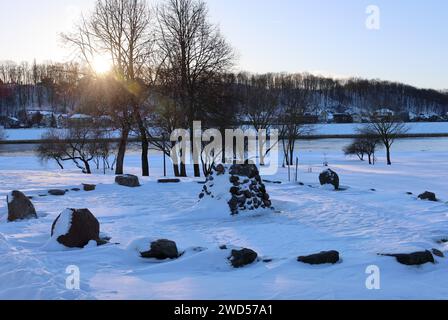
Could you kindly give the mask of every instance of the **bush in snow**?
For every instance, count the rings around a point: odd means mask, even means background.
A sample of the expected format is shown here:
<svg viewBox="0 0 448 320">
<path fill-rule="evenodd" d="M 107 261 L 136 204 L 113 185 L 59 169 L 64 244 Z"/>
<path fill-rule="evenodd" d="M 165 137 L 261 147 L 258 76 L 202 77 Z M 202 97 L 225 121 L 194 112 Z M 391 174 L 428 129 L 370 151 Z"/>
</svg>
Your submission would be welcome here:
<svg viewBox="0 0 448 320">
<path fill-rule="evenodd" d="M 37 218 L 36 210 L 30 199 L 23 194 L 22 192 L 18 191 L 13 191 L 7 195 L 8 217 L 8 221 L 11 222 L 18 220 L 33 218 Z"/>
<path fill-rule="evenodd" d="M 333 170 L 329 169 L 327 169 L 320 174 L 319 179 L 321 185 L 333 185 L 336 191 L 337 190 L 339 189 L 340 182 L 339 177 Z"/>
<path fill-rule="evenodd" d="M 221 164 L 212 169 L 212 171 L 208 177 L 202 191 L 199 196 L 200 199 L 213 199 L 226 201 L 232 215 L 238 214 L 242 211 L 252 211 L 260 208 L 265 209 L 272 207 L 272 203 L 260 176 L 258 169 L 254 164 L 237 164 L 230 166 L 225 166 Z"/>
<path fill-rule="evenodd" d="M 98 221 L 94 215 L 87 209 L 67 209 L 59 215 L 53 223 L 51 230 L 51 236 L 64 246 L 71 248 L 84 248 L 91 241 L 95 241 L 98 243 L 100 240 L 100 226 Z"/>
</svg>

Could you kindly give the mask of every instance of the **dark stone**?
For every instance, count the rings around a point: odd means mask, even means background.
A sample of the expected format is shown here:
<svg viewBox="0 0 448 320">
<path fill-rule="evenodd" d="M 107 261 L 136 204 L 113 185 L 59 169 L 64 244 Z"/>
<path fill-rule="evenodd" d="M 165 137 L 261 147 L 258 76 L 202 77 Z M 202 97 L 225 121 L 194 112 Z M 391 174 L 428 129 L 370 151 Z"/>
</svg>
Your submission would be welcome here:
<svg viewBox="0 0 448 320">
<path fill-rule="evenodd" d="M 51 189 L 53 190 L 49 190 L 48 193 L 49 194 L 53 196 L 63 196 L 67 193 L 66 192 L 65 190 L 55 189 Z"/>
<path fill-rule="evenodd" d="M 229 180 L 230 180 L 231 183 L 235 185 L 239 185 L 239 177 L 237 176 L 231 176 Z"/>
<path fill-rule="evenodd" d="M 448 243 L 448 239 L 445 238 L 435 241 L 439 244 L 443 244 Z"/>
<path fill-rule="evenodd" d="M 370 191 L 374 192 L 378 191 L 375 189 L 370 189 Z"/>
<path fill-rule="evenodd" d="M 435 263 L 434 258 L 430 251 L 426 250 L 428 251 L 421 252 L 417 252 L 409 254 L 383 254 L 381 255 L 386 256 L 395 257 L 398 262 L 402 264 L 411 266 L 416 265 L 422 265 L 428 263 Z"/>
<path fill-rule="evenodd" d="M 233 195 L 240 195 L 240 189 L 241 188 L 234 186 L 230 188 L 230 193 Z"/>
<path fill-rule="evenodd" d="M 221 250 L 227 250 L 228 249 L 226 245 L 222 245 L 218 248 Z"/>
<path fill-rule="evenodd" d="M 418 198 L 422 200 L 426 200 L 436 202 L 437 200 L 435 193 L 429 192 L 427 191 L 423 193 L 418 196 Z"/>
<path fill-rule="evenodd" d="M 338 175 L 333 170 L 329 169 L 326 170 L 320 174 L 319 179 L 321 185 L 324 185 L 329 184 L 334 186 L 335 190 L 338 190 L 340 181 Z"/>
<path fill-rule="evenodd" d="M 230 174 L 232 175 L 243 176 L 250 178 L 250 179 L 260 175 L 258 169 L 255 164 L 236 164 L 231 166 L 230 170 Z"/>
<path fill-rule="evenodd" d="M 11 194 L 7 195 L 8 219 L 9 222 L 20 220 L 33 218 L 37 218 L 36 210 L 34 206 L 30 200 L 26 195 L 19 191 L 16 190 L 11 192 Z"/>
<path fill-rule="evenodd" d="M 409 195 L 413 195 L 413 193 L 412 192 L 408 192 L 405 194 Z"/>
<path fill-rule="evenodd" d="M 301 182 L 299 182 L 300 187 L 301 186 L 304 186 L 305 184 Z"/>
<path fill-rule="evenodd" d="M 100 226 L 98 221 L 94 215 L 87 209 L 67 209 L 71 211 L 71 225 L 69 230 L 66 235 L 62 235 L 57 238 L 57 241 L 67 247 L 72 248 L 82 248 L 86 246 L 92 240 L 96 241 L 100 240 L 99 234 L 100 230 Z M 60 214 L 53 223 L 51 230 L 51 236 L 53 236 L 55 228 L 61 216 Z"/>
<path fill-rule="evenodd" d="M 268 208 L 272 206 L 272 202 L 269 200 L 264 200 L 263 202 L 264 206 Z"/>
<path fill-rule="evenodd" d="M 302 256 L 298 257 L 297 261 L 313 265 L 326 264 L 333 264 L 338 263 L 340 259 L 338 251 L 325 251 L 320 253 L 307 256 Z"/>
<path fill-rule="evenodd" d="M 159 178 L 158 183 L 179 183 L 182 181 L 179 179 L 160 179 Z"/>
<path fill-rule="evenodd" d="M 103 237 L 99 239 L 95 242 L 97 242 L 97 246 L 101 246 L 105 245 L 109 243 L 111 239 L 110 237 Z"/>
<path fill-rule="evenodd" d="M 138 177 L 134 175 L 131 175 L 127 174 L 129 175 L 124 175 L 116 176 L 115 181 L 117 184 L 122 186 L 134 188 L 132 187 L 139 187 L 140 185 Z"/>
<path fill-rule="evenodd" d="M 199 194 L 199 199 L 201 199 L 205 197 L 205 192 L 204 194 L 203 192 Z"/>
<path fill-rule="evenodd" d="M 79 188 L 72 188 L 71 191 L 78 192 L 82 190 Z"/>
<path fill-rule="evenodd" d="M 438 257 L 443 258 L 445 257 L 444 253 L 441 251 L 437 249 L 432 249 L 432 254 Z"/>
<path fill-rule="evenodd" d="M 234 268 L 240 268 L 245 266 L 251 264 L 257 259 L 258 255 L 256 252 L 250 249 L 245 248 L 241 250 L 232 250 L 231 257 L 230 255 L 229 259 L 231 263 Z"/>
<path fill-rule="evenodd" d="M 96 189 L 96 185 L 90 184 L 83 184 L 83 190 L 87 192 L 94 191 Z"/>
<path fill-rule="evenodd" d="M 176 243 L 174 241 L 163 239 L 155 241 L 153 243 L 152 241 L 150 250 L 146 252 L 141 252 L 141 257 L 146 258 L 154 258 L 160 260 L 171 259 L 175 259 L 179 257 L 179 254 Z"/>
<path fill-rule="evenodd" d="M 224 165 L 220 164 L 215 167 L 215 171 L 217 172 L 217 175 L 221 175 L 225 173 L 225 169 Z"/>
</svg>

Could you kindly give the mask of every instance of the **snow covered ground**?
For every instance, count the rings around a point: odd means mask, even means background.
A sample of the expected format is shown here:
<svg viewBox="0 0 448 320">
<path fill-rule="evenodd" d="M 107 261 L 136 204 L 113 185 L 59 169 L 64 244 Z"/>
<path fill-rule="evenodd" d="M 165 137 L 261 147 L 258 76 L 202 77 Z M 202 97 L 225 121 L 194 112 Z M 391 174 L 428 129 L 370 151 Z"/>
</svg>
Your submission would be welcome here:
<svg viewBox="0 0 448 320">
<path fill-rule="evenodd" d="M 414 267 L 400 265 L 393 258 L 380 256 L 376 253 L 404 253 L 435 248 L 447 252 L 448 245 L 438 244 L 437 240 L 448 237 L 448 189 L 447 185 L 448 139 L 428 139 L 408 139 L 398 141 L 393 153 L 394 166 L 386 167 L 381 156 L 377 166 L 370 166 L 355 159 L 345 158 L 340 150 L 346 140 L 329 140 L 302 142 L 300 155 L 301 163 L 299 178 L 305 186 L 287 182 L 287 169 L 281 169 L 276 176 L 264 177 L 269 180 L 282 180 L 282 184 L 266 184 L 276 210 L 255 216 L 243 214 L 231 217 L 225 208 L 213 206 L 198 211 L 197 202 L 202 186 L 194 179 L 186 179 L 179 184 L 158 185 L 155 180 L 162 174 L 161 159 L 157 154 L 151 154 L 152 174 L 151 178 L 141 178 L 142 188 L 130 189 L 114 185 L 114 175 L 82 175 L 77 170 L 59 171 L 55 164 L 42 164 L 30 153 L 0 153 L 0 215 L 0 299 L 322 299 L 448 299 L 448 259 L 437 258 L 437 263 Z M 77 250 L 69 250 L 48 245 L 52 222 L 65 208 L 90 208 L 101 223 L 101 231 L 111 237 L 114 244 Z M 14 223 L 6 223 L 6 194 L 16 188 L 32 197 L 40 219 Z M 149 239 L 173 239 L 185 254 L 177 260 L 156 263 L 140 258 L 136 249 L 149 244 Z M 262 259 L 273 259 L 267 263 L 261 261 L 242 269 L 232 269 L 227 259 L 228 252 L 218 249 L 223 244 L 255 249 Z M 323 250 L 339 250 L 343 262 L 335 265 L 309 266 L 296 261 L 297 256 L 319 252 Z M 338 174 L 346 190 L 337 192 L 319 186 L 318 177 L 325 159 Z M 70 192 L 62 197 L 38 197 L 48 189 L 80 187 L 81 183 L 98 183 L 97 190 L 92 192 Z M 366 268 L 371 265 L 379 266 L 381 273 L 381 290 L 366 290 Z M 80 268 L 81 289 L 73 291 L 66 289 L 66 267 L 76 265 Z M 139 154 L 133 151 L 126 160 L 127 173 L 139 173 Z M 417 200 L 416 195 L 427 190 L 435 192 L 441 201 L 436 203 Z"/>
<path fill-rule="evenodd" d="M 311 135 L 347 135 L 356 134 L 356 129 L 363 124 L 319 124 L 314 126 L 314 129 Z M 433 123 L 409 123 L 409 134 L 448 134 L 448 122 L 437 122 Z M 39 140 L 48 129 L 41 128 L 39 129 L 34 128 L 32 129 L 5 129 L 6 139 L 15 141 L 32 140 Z"/>
</svg>

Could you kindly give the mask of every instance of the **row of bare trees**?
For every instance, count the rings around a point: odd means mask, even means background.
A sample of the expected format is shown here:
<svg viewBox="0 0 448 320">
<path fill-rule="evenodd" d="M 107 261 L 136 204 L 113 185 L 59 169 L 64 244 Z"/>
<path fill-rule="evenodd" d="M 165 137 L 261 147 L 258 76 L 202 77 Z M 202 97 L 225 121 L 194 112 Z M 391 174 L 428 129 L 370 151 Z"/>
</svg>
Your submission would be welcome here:
<svg viewBox="0 0 448 320">
<path fill-rule="evenodd" d="M 193 121 L 201 121 L 204 129 L 213 127 L 223 130 L 244 125 L 256 130 L 279 129 L 286 163 L 292 166 L 296 153 L 297 140 L 312 129 L 302 121 L 306 112 L 313 112 L 316 107 L 322 107 L 322 96 L 329 104 L 344 95 L 344 86 L 354 87 L 355 80 L 344 83 L 307 74 L 275 74 L 253 75 L 245 73 L 231 73 L 234 62 L 234 52 L 219 31 L 218 27 L 209 22 L 206 4 L 201 0 L 166 0 L 156 7 L 150 7 L 145 0 L 97 0 L 94 11 L 83 17 L 72 33 L 61 35 L 67 44 L 74 48 L 88 70 L 67 72 L 78 77 L 77 84 L 79 91 L 78 111 L 99 117 L 106 116 L 111 120 L 110 130 L 119 134 L 119 141 L 116 147 L 115 174 L 124 174 L 124 162 L 130 136 L 137 136 L 141 144 L 142 175 L 149 176 L 149 150 L 154 147 L 169 156 L 174 144 L 167 139 L 176 128 L 188 128 L 193 139 Z M 99 57 L 109 60 L 113 66 L 109 74 L 96 74 L 95 62 Z M 200 152 L 193 154 L 195 176 L 201 176 L 201 161 L 203 172 L 207 170 Z M 187 176 L 187 171 L 184 163 L 179 156 L 172 165 L 176 176 Z M 259 161 L 263 164 L 266 151 L 260 142 Z M 391 139 L 383 140 L 387 150 L 391 148 Z M 202 151 L 203 145 L 192 146 Z M 373 128 L 379 131 L 384 125 Z M 95 158 L 90 155 L 87 162 Z M 71 135 L 76 135 L 76 129 Z"/>
<path fill-rule="evenodd" d="M 66 42 L 74 46 L 86 64 L 91 66 L 94 72 L 93 61 L 99 56 L 106 56 L 113 64 L 112 77 L 122 89 L 127 91 L 126 98 L 121 105 L 114 103 L 118 109 L 104 111 L 114 115 L 121 138 L 118 150 L 116 173 L 121 174 L 124 170 L 124 160 L 128 138 L 131 131 L 135 127 L 141 141 L 142 176 L 149 176 L 149 163 L 148 156 L 151 134 L 146 122 L 155 106 L 148 106 L 158 94 L 163 93 L 165 105 L 168 109 L 182 112 L 175 115 L 176 122 L 167 125 L 178 127 L 190 127 L 194 120 L 201 120 L 202 112 L 200 102 L 203 88 L 207 87 L 214 78 L 227 71 L 232 65 L 233 51 L 221 35 L 218 28 L 209 22 L 205 3 L 200 0 L 167 0 L 156 8 L 150 8 L 145 0 L 98 0 L 94 10 L 88 17 L 83 17 L 74 33 L 62 35 Z M 186 175 L 185 164 L 180 164 L 180 175 Z M 195 164 L 195 175 L 200 176 L 200 167 Z"/>
</svg>

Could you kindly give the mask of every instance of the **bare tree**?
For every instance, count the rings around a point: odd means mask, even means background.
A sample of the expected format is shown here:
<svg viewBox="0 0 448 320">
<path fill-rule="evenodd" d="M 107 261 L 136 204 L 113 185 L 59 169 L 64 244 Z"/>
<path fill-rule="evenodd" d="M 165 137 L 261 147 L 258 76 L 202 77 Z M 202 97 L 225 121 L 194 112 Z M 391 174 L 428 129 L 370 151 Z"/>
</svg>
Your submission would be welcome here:
<svg viewBox="0 0 448 320">
<path fill-rule="evenodd" d="M 309 108 L 308 102 L 308 98 L 311 92 L 303 86 L 302 78 L 297 75 L 280 75 L 278 81 L 280 84 L 280 102 L 281 106 L 279 111 L 278 122 L 280 134 L 282 141 L 285 159 L 287 165 L 293 165 L 297 140 L 302 136 L 309 134 L 314 130 L 313 126 L 304 122 L 304 117 Z"/>
<path fill-rule="evenodd" d="M 87 125 L 79 123 L 69 125 L 71 126 L 67 129 L 62 131 L 51 129 L 43 136 L 44 141 L 38 147 L 37 152 L 39 157 L 42 161 L 55 160 L 60 168 L 64 169 L 63 163 L 68 161 L 74 164 L 86 174 L 92 174 L 91 162 L 97 163 L 98 170 L 101 161 L 104 173 L 109 164 L 109 159 L 112 147 L 109 141 L 110 137 L 104 130 L 94 125 Z"/>
<path fill-rule="evenodd" d="M 149 176 L 149 162 L 148 158 L 149 142 L 146 132 L 146 128 L 142 114 L 142 103 L 145 99 L 145 89 L 141 81 L 146 73 L 148 61 L 152 61 L 149 57 L 152 53 L 154 42 L 153 34 L 150 29 L 151 19 L 150 11 L 145 0 L 98 0 L 91 16 L 87 19 L 82 16 L 82 22 L 78 25 L 75 33 L 62 36 L 66 41 L 74 45 L 79 51 L 85 62 L 93 68 L 92 63 L 97 55 L 107 55 L 113 63 L 113 71 L 117 79 L 121 79 L 131 94 L 130 105 L 132 109 L 132 116 L 136 123 L 142 142 L 142 175 Z M 127 141 L 130 129 L 128 118 L 123 118 L 121 122 L 121 136 L 116 173 L 122 174 Z M 127 112 L 123 112 L 121 116 L 126 117 L 131 115 Z"/>
<path fill-rule="evenodd" d="M 404 134 L 408 131 L 408 128 L 405 123 L 404 123 L 396 117 L 391 115 L 385 116 L 373 115 L 370 119 L 371 122 L 366 126 L 366 130 L 373 133 L 378 136 L 380 140 L 384 146 L 386 150 L 387 160 L 387 165 L 392 165 L 391 156 L 391 148 L 397 138 Z"/>
<path fill-rule="evenodd" d="M 191 138 L 193 138 L 193 122 L 202 120 L 203 113 L 197 100 L 201 93 L 201 87 L 217 74 L 227 71 L 231 67 L 234 56 L 232 49 L 223 37 L 217 27 L 208 22 L 208 12 L 205 2 L 201 0 L 168 0 L 158 9 L 158 20 L 159 24 L 158 37 L 158 45 L 164 58 L 163 63 L 163 69 L 171 71 L 170 83 L 172 91 L 172 96 L 184 110 L 187 124 L 190 128 Z M 194 176 L 200 176 L 200 159 L 194 159 Z M 183 168 L 181 172 L 187 172 Z M 193 146 L 199 149 L 200 146 Z"/>
<path fill-rule="evenodd" d="M 269 131 L 273 126 L 275 121 L 278 120 L 279 110 L 278 106 L 279 104 L 280 91 L 275 88 L 274 77 L 272 74 L 257 76 L 254 75 L 250 77 L 244 74 L 239 74 L 238 79 L 242 87 L 242 101 L 244 112 L 243 112 L 246 117 L 245 121 L 254 129 L 257 131 L 264 130 Z M 259 139 L 258 142 L 258 154 L 260 165 L 264 165 L 264 161 L 266 154 L 266 142 Z"/>
</svg>

